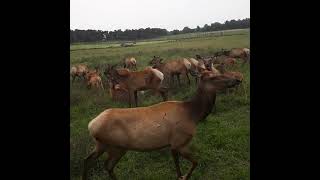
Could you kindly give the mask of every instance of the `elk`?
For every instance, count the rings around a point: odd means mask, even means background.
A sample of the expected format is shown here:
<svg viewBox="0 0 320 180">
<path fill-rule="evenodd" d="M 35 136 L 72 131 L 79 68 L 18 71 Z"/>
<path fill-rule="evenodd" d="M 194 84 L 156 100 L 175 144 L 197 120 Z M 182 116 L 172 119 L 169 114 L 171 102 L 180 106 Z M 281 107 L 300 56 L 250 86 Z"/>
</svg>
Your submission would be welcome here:
<svg viewBox="0 0 320 180">
<path fill-rule="evenodd" d="M 160 93 L 160 94 L 165 102 L 167 99 L 167 88 L 162 86 L 162 82 L 164 78 L 162 73 L 158 70 L 151 67 L 146 67 L 144 70 L 140 71 L 131 71 L 128 69 L 122 68 L 124 69 L 115 69 L 113 68 L 117 65 L 112 66 L 108 65 L 108 66 L 104 73 L 105 73 L 106 77 L 112 81 L 113 83 L 118 84 L 122 83 L 128 90 L 129 96 L 129 105 L 131 108 L 131 99 L 132 95 L 134 95 L 135 105 L 138 106 L 138 97 L 137 93 L 138 91 L 142 91 L 150 89 Z"/>
<path fill-rule="evenodd" d="M 77 76 L 80 80 L 81 78 L 85 79 L 85 76 L 88 72 L 89 71 L 87 66 L 83 64 L 77 64 L 79 65 L 72 66 L 70 72 L 72 78 L 72 82 L 74 82 L 74 81 Z"/>
<path fill-rule="evenodd" d="M 213 61 L 213 57 L 209 56 L 207 57 L 203 57 L 197 54 L 196 56 L 195 56 L 198 61 L 203 63 L 205 66 L 207 70 L 211 70 L 211 65 Z"/>
<path fill-rule="evenodd" d="M 215 67 L 220 73 L 232 78 L 235 78 L 236 79 L 240 81 L 238 82 L 242 82 L 244 78 L 242 73 L 234 71 L 226 71 L 225 64 L 221 63 L 223 64 L 220 64 Z"/>
<path fill-rule="evenodd" d="M 232 66 L 235 65 L 236 61 L 236 59 L 235 58 L 224 55 L 219 55 L 221 56 L 216 56 L 212 58 L 214 59 L 211 59 L 211 62 L 214 64 L 219 64 L 223 63 L 228 66 Z"/>
<path fill-rule="evenodd" d="M 109 93 L 112 99 L 113 100 L 115 101 L 128 102 L 129 98 L 128 95 L 129 94 L 128 89 L 125 84 L 122 83 L 116 84 L 115 83 L 108 79 L 109 89 Z"/>
<path fill-rule="evenodd" d="M 216 65 L 216 69 L 220 72 L 219 73 L 231 78 L 237 79 L 239 83 L 237 86 L 234 86 L 234 90 L 237 90 L 239 86 L 242 82 L 244 78 L 243 74 L 239 72 L 233 71 L 226 71 L 225 64 L 221 63 L 223 64 L 220 64 Z M 226 89 L 221 91 L 224 92 L 228 94 L 229 93 L 229 89 Z"/>
<path fill-rule="evenodd" d="M 104 90 L 103 84 L 100 75 L 99 77 L 99 73 L 97 69 L 96 70 L 87 72 L 85 76 L 85 77 L 87 81 L 87 88 L 90 89 L 91 87 L 102 88 Z"/>
<path fill-rule="evenodd" d="M 190 74 L 195 77 L 196 84 L 198 81 L 198 74 L 206 70 L 206 67 L 203 61 L 199 61 L 193 58 L 187 58 L 187 59 L 191 64 Z"/>
<path fill-rule="evenodd" d="M 126 57 L 128 58 L 124 58 L 123 61 L 123 66 L 124 68 L 133 69 L 133 67 L 136 71 L 137 67 L 136 66 L 137 62 L 135 58 L 133 57 Z"/>
<path fill-rule="evenodd" d="M 189 86 L 191 84 L 190 79 L 188 75 L 190 72 L 191 67 L 191 63 L 185 58 L 181 59 L 170 60 L 164 63 L 162 61 L 163 59 L 158 56 L 159 57 L 154 56 L 152 60 L 148 63 L 151 65 L 153 65 L 152 67 L 159 70 L 160 71 L 165 75 L 168 76 L 169 74 L 172 84 L 174 81 L 174 76 L 176 76 L 179 84 L 179 86 L 181 86 L 180 79 L 180 75 L 183 74 L 187 77 Z"/>
<path fill-rule="evenodd" d="M 105 166 L 111 179 L 117 179 L 113 170 L 117 163 L 126 152 L 130 150 L 143 152 L 148 151 L 159 150 L 166 147 L 170 148 L 175 165 L 177 177 L 182 180 L 189 179 L 193 171 L 197 166 L 198 162 L 189 150 L 188 146 L 196 132 L 196 127 L 198 122 L 206 118 L 210 113 L 215 104 L 217 90 L 235 86 L 239 81 L 223 75 L 217 75 L 209 71 L 205 71 L 201 73 L 200 80 L 196 93 L 191 100 L 185 101 L 168 101 L 145 107 L 131 108 L 113 108 L 105 110 L 95 118 L 89 122 L 88 127 L 89 132 L 95 143 L 95 148 L 84 160 L 84 165 L 82 179 L 86 180 L 90 162 L 95 160 L 105 152 L 109 153 Z M 192 163 L 192 166 L 186 174 L 182 176 L 179 163 L 180 156 Z"/>
<path fill-rule="evenodd" d="M 233 58 L 240 58 L 245 62 L 249 62 L 250 58 L 250 50 L 247 48 L 234 48 L 229 51 L 225 51 L 227 52 L 225 54 L 230 57 Z"/>
</svg>

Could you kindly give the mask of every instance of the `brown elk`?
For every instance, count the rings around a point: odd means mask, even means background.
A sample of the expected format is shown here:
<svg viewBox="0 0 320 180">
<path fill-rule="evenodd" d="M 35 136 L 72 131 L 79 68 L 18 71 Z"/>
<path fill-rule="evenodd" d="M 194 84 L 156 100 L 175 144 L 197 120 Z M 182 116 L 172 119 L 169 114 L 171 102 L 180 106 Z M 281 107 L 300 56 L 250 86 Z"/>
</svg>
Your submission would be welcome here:
<svg viewBox="0 0 320 180">
<path fill-rule="evenodd" d="M 245 62 L 249 62 L 250 60 L 250 50 L 247 48 L 234 48 L 229 51 L 225 51 L 225 55 L 226 55 L 232 58 L 240 58 Z"/>
<path fill-rule="evenodd" d="M 198 61 L 203 63 L 205 66 L 207 70 L 211 70 L 212 64 L 214 61 L 213 62 L 214 58 L 215 57 L 211 56 L 203 57 L 197 54 L 196 56 L 195 56 Z"/>
<path fill-rule="evenodd" d="M 191 63 L 185 58 L 181 59 L 170 60 L 164 63 L 162 61 L 163 59 L 159 57 L 154 56 L 152 60 L 148 63 L 151 65 L 153 65 L 153 68 L 157 69 L 162 72 L 165 76 L 169 76 L 172 84 L 174 81 L 174 76 L 176 76 L 179 84 L 181 87 L 180 76 L 182 74 L 186 76 L 188 80 L 188 84 L 191 84 L 190 79 L 188 75 L 190 72 L 191 67 Z"/>
<path fill-rule="evenodd" d="M 104 91 L 104 89 L 103 85 L 102 80 L 97 69 L 96 70 L 90 71 L 86 73 L 85 77 L 87 81 L 87 87 L 88 89 L 94 87 L 98 88 L 102 88 Z"/>
<path fill-rule="evenodd" d="M 128 89 L 125 84 L 121 83 L 121 82 L 118 84 L 116 84 L 110 80 L 108 80 L 109 88 L 109 93 L 112 99 L 112 100 L 117 101 L 124 102 L 128 102 L 129 100 L 129 93 Z"/>
<path fill-rule="evenodd" d="M 243 74 L 239 72 L 233 71 L 226 71 L 225 65 L 223 63 L 221 64 L 215 65 L 216 69 L 220 72 L 219 73 L 231 78 L 237 79 L 239 83 L 237 86 L 235 86 L 231 89 L 236 90 L 238 89 L 240 84 L 241 84 L 244 78 Z M 228 94 L 229 93 L 229 89 L 225 89 L 223 90 L 221 91 Z"/>
<path fill-rule="evenodd" d="M 129 94 L 129 105 L 131 108 L 131 99 L 134 94 L 135 105 L 138 106 L 138 97 L 137 92 L 139 91 L 150 90 L 148 89 L 158 92 L 162 96 L 163 100 L 163 101 L 167 100 L 167 88 L 166 88 L 162 86 L 162 82 L 164 78 L 162 73 L 158 70 L 151 67 L 146 67 L 144 70 L 140 71 L 131 71 L 128 69 L 114 69 L 115 66 L 108 66 L 104 73 L 105 73 L 106 77 L 116 84 L 122 83 L 123 84 L 127 87 Z"/>
<path fill-rule="evenodd" d="M 77 64 L 79 65 L 72 66 L 70 72 L 72 78 L 72 82 L 74 82 L 75 78 L 78 77 L 79 79 L 83 78 L 81 79 L 85 79 L 85 76 L 89 71 L 87 66 L 83 64 Z"/>
<path fill-rule="evenodd" d="M 137 62 L 135 58 L 133 57 L 126 57 L 128 58 L 124 58 L 123 61 L 123 67 L 126 68 L 131 69 L 135 69 L 135 70 L 137 69 L 136 64 L 137 66 Z"/>
<path fill-rule="evenodd" d="M 197 60 L 193 58 L 187 58 L 191 64 L 190 74 L 193 76 L 194 76 L 196 83 L 198 82 L 198 74 L 206 70 L 207 69 L 204 63 L 205 62 L 201 60 Z"/>
<path fill-rule="evenodd" d="M 105 165 L 109 175 L 112 179 L 116 179 L 113 169 L 121 158 L 128 150 L 139 151 L 151 151 L 169 147 L 174 160 L 177 177 L 183 180 L 189 179 L 193 171 L 197 166 L 198 163 L 189 150 L 188 146 L 196 132 L 196 126 L 198 122 L 206 118 L 210 113 L 215 104 L 217 90 L 235 86 L 239 81 L 223 75 L 216 75 L 209 71 L 204 71 L 201 75 L 196 94 L 190 101 L 169 101 L 156 104 L 151 106 L 134 108 L 114 108 L 105 110 L 95 118 L 88 124 L 88 130 L 95 143 L 95 149 L 84 159 L 84 167 L 82 176 L 83 180 L 87 180 L 87 174 L 89 162 L 96 159 L 106 151 L 109 155 Z M 179 163 L 179 156 L 191 162 L 192 166 L 189 170 L 186 175 L 182 176 Z"/>
<path fill-rule="evenodd" d="M 235 58 L 224 55 L 219 55 L 221 56 L 216 56 L 214 57 L 210 60 L 212 64 L 220 64 L 222 63 L 226 65 L 227 66 L 231 66 L 235 65 L 236 61 L 236 59 Z"/>
<path fill-rule="evenodd" d="M 240 81 L 238 82 L 242 82 L 244 78 L 243 74 L 239 72 L 233 71 L 226 71 L 225 64 L 221 63 L 223 64 L 216 65 L 216 67 L 215 68 L 222 74 L 227 76 L 231 78 L 235 78 L 236 79 Z"/>
</svg>

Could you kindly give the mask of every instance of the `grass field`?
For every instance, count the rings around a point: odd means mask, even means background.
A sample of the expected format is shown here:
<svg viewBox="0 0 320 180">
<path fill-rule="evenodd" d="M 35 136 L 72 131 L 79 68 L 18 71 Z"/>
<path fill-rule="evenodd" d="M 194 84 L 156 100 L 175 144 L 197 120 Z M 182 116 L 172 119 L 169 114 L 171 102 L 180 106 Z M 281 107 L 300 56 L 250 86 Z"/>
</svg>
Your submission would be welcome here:
<svg viewBox="0 0 320 180">
<path fill-rule="evenodd" d="M 180 34 L 176 35 L 164 36 L 157 38 L 137 41 L 135 46 L 158 43 L 177 41 L 184 39 L 202 38 L 209 37 L 217 37 L 221 35 L 221 32 L 223 32 L 225 37 L 226 36 L 239 35 L 248 34 L 249 30 L 250 29 L 237 29 L 233 30 L 217 31 L 210 32 L 192 33 Z M 121 42 L 119 41 L 112 41 L 110 42 L 89 43 L 76 43 L 71 45 L 70 48 L 71 51 L 81 50 L 90 49 L 102 49 L 109 48 L 120 47 Z"/>
<path fill-rule="evenodd" d="M 202 122 L 198 124 L 196 136 L 192 139 L 191 148 L 200 163 L 192 175 L 191 179 L 242 180 L 250 179 L 249 171 L 250 165 L 249 147 L 250 127 L 250 69 L 248 64 L 237 63 L 233 69 L 244 73 L 245 80 L 237 92 L 228 95 L 224 94 L 218 94 L 216 103 L 217 107 L 216 112 L 211 114 Z M 195 54 L 208 55 L 222 48 L 230 49 L 236 47 L 250 47 L 250 42 L 249 31 L 244 33 L 225 36 L 213 36 L 185 39 L 181 39 L 177 41 L 164 41 L 160 43 L 157 41 L 147 41 L 132 47 L 114 47 L 97 49 L 91 48 L 100 44 L 87 44 L 85 48 L 71 47 L 78 50 L 70 51 L 71 64 L 84 63 L 91 67 L 108 63 L 115 63 L 125 56 L 131 55 L 137 58 L 139 70 L 145 67 L 154 55 L 159 55 L 165 59 L 169 58 L 184 57 L 194 57 Z M 70 85 L 71 90 L 70 109 L 70 128 L 71 132 L 70 141 L 70 167 L 71 179 L 80 179 L 83 159 L 93 149 L 93 143 L 89 135 L 87 128 L 88 122 L 105 109 L 115 107 L 127 107 L 127 103 L 117 103 L 112 101 L 107 91 L 91 90 L 87 90 L 85 86 L 80 80 Z M 115 168 L 115 172 L 119 179 L 142 180 L 153 180 L 176 179 L 175 166 L 172 158 L 168 150 L 151 152 L 128 152 L 120 161 Z M 169 93 L 169 100 L 185 100 L 190 98 L 194 93 L 196 89 L 194 80 L 192 78 L 192 86 L 185 85 L 181 88 L 176 87 Z M 109 179 L 108 173 L 104 170 L 103 163 L 107 156 L 105 153 L 93 166 L 90 171 L 90 179 Z M 139 105 L 144 106 L 152 105 L 161 101 L 161 97 L 154 97 L 147 94 L 139 96 L 140 100 Z M 183 159 L 181 162 L 182 173 L 186 173 L 191 164 Z"/>
</svg>

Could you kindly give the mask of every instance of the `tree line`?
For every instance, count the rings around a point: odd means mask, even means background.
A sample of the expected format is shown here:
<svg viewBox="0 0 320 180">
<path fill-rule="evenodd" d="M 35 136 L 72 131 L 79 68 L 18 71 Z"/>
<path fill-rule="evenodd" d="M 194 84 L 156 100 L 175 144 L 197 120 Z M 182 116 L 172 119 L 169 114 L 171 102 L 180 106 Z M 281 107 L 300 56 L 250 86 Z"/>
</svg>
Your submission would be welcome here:
<svg viewBox="0 0 320 180">
<path fill-rule="evenodd" d="M 134 41 L 144 39 L 156 38 L 162 36 L 167 35 L 186 34 L 184 33 L 203 32 L 235 29 L 250 28 L 250 18 L 245 18 L 247 19 L 226 21 L 222 23 L 217 22 L 209 24 L 211 25 L 206 24 L 202 27 L 197 26 L 197 27 L 193 29 L 185 26 L 182 30 L 177 30 L 169 31 L 165 29 L 157 28 L 144 28 L 127 30 L 123 31 L 119 29 L 119 30 L 110 31 L 92 30 L 80 30 L 76 29 L 74 30 L 70 30 L 70 43 L 83 42 L 88 42 L 111 41 L 118 40 L 122 41 L 125 40 L 130 41 Z"/>
</svg>

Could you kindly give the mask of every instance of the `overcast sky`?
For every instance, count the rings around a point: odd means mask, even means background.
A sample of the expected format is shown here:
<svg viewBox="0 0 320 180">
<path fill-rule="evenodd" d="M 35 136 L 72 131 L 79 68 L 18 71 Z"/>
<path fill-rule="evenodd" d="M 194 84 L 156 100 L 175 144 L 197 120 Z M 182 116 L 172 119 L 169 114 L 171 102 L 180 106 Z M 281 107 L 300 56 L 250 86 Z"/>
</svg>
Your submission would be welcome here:
<svg viewBox="0 0 320 180">
<path fill-rule="evenodd" d="M 210 24 L 214 22 L 218 22 L 222 23 L 227 20 L 236 19 L 250 18 L 250 0 L 70 0 L 70 29 L 85 29 L 106 30 L 108 31 L 122 29 L 135 29 L 151 27 L 152 28 L 164 28 L 168 30 L 178 29 L 180 30 L 187 26 L 194 29 L 198 24 L 201 28 L 205 24 Z"/>
</svg>

